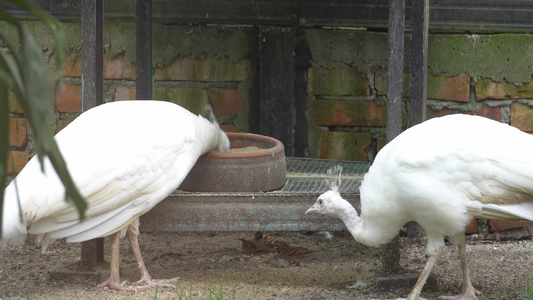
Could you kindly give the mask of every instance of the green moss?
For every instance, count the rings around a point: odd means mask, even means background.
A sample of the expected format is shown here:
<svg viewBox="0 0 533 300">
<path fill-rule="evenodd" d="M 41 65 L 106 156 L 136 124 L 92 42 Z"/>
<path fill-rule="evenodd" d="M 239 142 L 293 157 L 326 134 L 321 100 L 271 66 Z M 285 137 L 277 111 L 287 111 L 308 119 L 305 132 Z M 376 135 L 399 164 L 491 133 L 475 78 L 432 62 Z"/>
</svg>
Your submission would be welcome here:
<svg viewBox="0 0 533 300">
<path fill-rule="evenodd" d="M 447 73 L 448 77 L 463 73 L 468 74 L 474 77 L 484 77 L 499 81 L 505 80 L 510 83 L 518 84 L 531 81 L 531 77 L 533 73 L 533 64 L 529 63 L 533 60 L 533 34 L 500 34 L 496 35 L 443 35 L 431 36 L 429 42 L 429 53 L 428 64 L 433 74 Z"/>
<path fill-rule="evenodd" d="M 37 21 L 23 21 L 22 23 L 28 30 L 35 39 L 39 45 L 41 45 L 43 49 L 48 49 L 52 52 L 55 47 L 55 42 L 51 33 L 48 27 Z M 0 26 L 2 29 L 2 33 L 6 38 L 7 40 L 11 41 L 12 45 L 16 47 L 19 43 L 18 33 L 16 30 L 16 28 L 10 25 L 6 22 L 0 21 Z"/>
<path fill-rule="evenodd" d="M 153 91 L 153 98 L 155 99 L 172 102 L 177 104 L 183 107 L 196 114 L 202 113 L 204 108 L 208 101 L 207 91 L 201 89 L 185 88 L 168 88 L 165 87 L 161 88 L 155 88 Z"/>
<path fill-rule="evenodd" d="M 197 30 L 193 27 L 189 26 L 169 26 L 158 24 L 153 24 L 153 33 L 152 37 L 153 51 L 153 62 L 154 66 L 163 66 L 167 64 L 176 57 L 186 57 L 202 59 L 208 57 L 217 59 L 222 58 L 235 62 L 248 56 L 255 43 L 255 28 L 240 28 L 202 27 L 201 30 Z"/>
<path fill-rule="evenodd" d="M 68 51 L 72 53 L 81 54 L 81 24 L 77 23 L 69 23 L 64 25 L 65 37 L 64 42 L 64 46 L 67 50 Z"/>
<path fill-rule="evenodd" d="M 257 132 L 256 128 L 250 123 L 250 119 L 258 120 L 252 116 L 252 104 L 253 100 L 251 95 L 252 87 L 252 81 L 248 80 L 239 83 L 238 89 L 242 96 L 245 101 L 243 105 L 239 109 L 238 114 L 234 121 L 234 125 L 242 132 Z"/>
<path fill-rule="evenodd" d="M 188 26 L 180 26 L 174 25 L 170 26 L 154 23 L 152 27 L 152 52 L 154 66 L 161 66 L 166 65 L 177 56 L 203 59 L 207 57 L 218 59 L 227 59 L 233 63 L 250 56 L 250 51 L 256 41 L 256 28 L 240 28 L 202 27 L 200 31 Z M 113 57 L 124 52 L 129 62 L 135 62 L 136 45 L 135 32 L 135 25 L 131 23 L 105 23 L 103 39 L 106 56 Z M 81 55 L 81 23 L 64 23 L 65 38 L 64 45 L 68 52 Z M 54 45 L 47 27 L 38 22 L 26 20 L 25 24 L 43 47 L 53 49 Z M 10 40 L 16 41 L 18 38 L 15 29 L 4 22 L 0 22 L 3 29 L 3 33 Z"/>
<path fill-rule="evenodd" d="M 309 89 L 312 94 L 317 95 L 340 96 L 348 95 L 351 96 L 368 96 L 370 93 L 367 80 L 362 73 L 358 72 L 353 68 L 313 68 L 309 70 Z"/>
<path fill-rule="evenodd" d="M 434 76 L 428 76 L 427 81 L 427 97 L 430 98 L 436 98 L 431 96 L 434 95 L 440 95 L 442 89 L 446 87 L 440 84 L 441 82 L 438 77 Z"/>
<path fill-rule="evenodd" d="M 104 42 L 105 52 L 106 56 L 110 57 L 114 57 L 119 54 L 124 53 L 126 57 L 129 62 L 136 62 L 136 47 L 135 28 L 134 24 L 124 23 L 114 23 L 112 24 L 107 24 L 104 27 Z"/>
<path fill-rule="evenodd" d="M 319 100 L 312 103 L 312 115 L 314 123 L 321 126 L 351 126 L 374 127 L 384 127 L 386 118 L 386 107 L 378 105 L 374 102 L 366 101 L 353 101 L 331 100 Z"/>
<path fill-rule="evenodd" d="M 379 152 L 386 144 L 386 138 L 384 137 L 380 137 L 378 138 L 377 139 L 377 151 Z"/>
<path fill-rule="evenodd" d="M 445 72 L 448 76 L 454 76 L 464 71 L 462 67 L 471 65 L 469 61 L 472 55 L 471 54 L 475 48 L 472 44 L 472 40 L 468 39 L 468 37 L 463 35 L 453 35 L 449 36 L 431 36 L 429 41 L 428 64 L 435 75 Z M 435 71 L 439 66 L 446 66 L 446 69 L 441 69 L 441 71 Z"/>
<path fill-rule="evenodd" d="M 449 76 L 454 76 L 462 73 L 467 74 L 475 78 L 484 77 L 499 81 L 505 80 L 514 84 L 529 82 L 533 73 L 533 34 L 507 34 L 485 35 L 446 34 L 448 35 L 429 35 L 428 63 L 431 71 L 434 75 L 445 73 Z M 387 34 L 382 33 L 316 29 L 307 29 L 305 33 L 313 58 L 312 63 L 314 67 L 337 68 L 353 67 L 364 74 L 379 70 L 387 70 L 388 52 Z M 410 36 L 406 34 L 404 68 L 405 72 L 409 72 L 410 52 Z"/>
<path fill-rule="evenodd" d="M 0 21 L 0 25 L 2 29 L 2 33 L 5 37 L 7 40 L 12 41 L 12 42 L 15 46 L 15 41 L 18 41 L 18 35 L 15 27 L 14 27 L 10 25 L 6 22 L 2 21 Z"/>
<path fill-rule="evenodd" d="M 120 54 L 124 53 L 129 62 L 135 62 L 136 45 L 135 44 L 135 28 L 134 24 L 124 23 L 109 23 L 104 25 L 103 39 L 105 56 L 114 57 Z M 81 23 L 64 23 L 65 35 L 64 45 L 68 52 L 72 54 L 81 55 Z"/>
<path fill-rule="evenodd" d="M 327 132 L 322 134 L 322 144 L 320 156 L 321 158 L 332 159 L 336 159 L 356 161 L 367 161 L 367 152 L 371 145 L 371 134 L 365 133 L 341 132 Z"/>
<path fill-rule="evenodd" d="M 24 112 L 19 102 L 16 97 L 15 93 L 11 91 L 9 91 L 8 94 L 8 99 L 9 111 L 10 113 L 19 114 L 23 114 Z"/>
<path fill-rule="evenodd" d="M 491 81 L 487 79 L 481 79 L 477 81 L 475 85 L 476 95 L 484 95 L 488 94 L 490 89 L 491 89 Z"/>
<path fill-rule="evenodd" d="M 533 107 L 529 106 L 530 105 L 515 102 L 511 106 L 511 125 L 523 131 L 529 132 L 533 132 Z"/>
<path fill-rule="evenodd" d="M 327 131 L 327 128 L 323 127 L 319 127 L 313 124 L 310 124 L 308 128 L 308 144 L 309 156 L 312 158 L 319 158 L 320 156 L 320 151 L 321 135 L 322 133 Z"/>
<path fill-rule="evenodd" d="M 358 31 L 336 30 L 312 29 L 305 30 L 305 37 L 308 42 L 311 51 L 313 65 L 329 68 L 343 67 L 348 65 L 365 74 L 377 69 L 386 69 L 388 57 L 388 42 L 386 33 L 374 33 Z M 406 36 L 406 48 L 409 48 L 409 40 Z M 405 67 L 408 68 L 408 62 Z"/>
<path fill-rule="evenodd" d="M 328 131 L 326 127 L 320 127 L 315 124 L 313 120 L 312 113 L 313 109 L 312 109 L 314 101 L 315 103 L 314 97 L 311 96 L 307 98 L 307 107 L 312 108 L 310 109 L 306 111 L 306 115 L 308 126 L 308 142 L 309 156 L 313 158 L 319 158 L 320 154 L 321 134 Z"/>
</svg>

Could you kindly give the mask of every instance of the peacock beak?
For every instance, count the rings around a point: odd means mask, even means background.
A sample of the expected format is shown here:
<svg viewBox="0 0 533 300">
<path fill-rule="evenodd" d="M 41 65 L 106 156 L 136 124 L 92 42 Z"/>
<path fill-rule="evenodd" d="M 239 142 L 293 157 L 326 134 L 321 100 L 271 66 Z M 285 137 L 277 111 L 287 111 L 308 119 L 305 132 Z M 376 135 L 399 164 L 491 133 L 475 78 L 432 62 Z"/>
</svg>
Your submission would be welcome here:
<svg viewBox="0 0 533 300">
<path fill-rule="evenodd" d="M 318 210 L 316 209 L 315 209 L 314 205 L 306 211 L 305 214 L 306 215 L 310 213 L 316 212 Z"/>
</svg>

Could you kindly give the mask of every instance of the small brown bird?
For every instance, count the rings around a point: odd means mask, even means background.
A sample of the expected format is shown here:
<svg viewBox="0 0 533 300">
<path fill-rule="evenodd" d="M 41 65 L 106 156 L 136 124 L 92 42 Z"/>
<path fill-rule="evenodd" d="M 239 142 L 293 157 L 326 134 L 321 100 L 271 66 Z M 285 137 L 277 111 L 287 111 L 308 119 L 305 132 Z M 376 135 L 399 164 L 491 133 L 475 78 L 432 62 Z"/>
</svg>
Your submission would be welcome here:
<svg viewBox="0 0 533 300">
<path fill-rule="evenodd" d="M 276 245 L 277 251 L 279 256 L 284 259 L 292 263 L 292 265 L 298 265 L 300 261 L 301 261 L 311 256 L 314 252 L 314 251 L 301 247 L 291 246 L 283 242 L 278 241 Z"/>
<path fill-rule="evenodd" d="M 268 234 L 265 234 L 261 232 L 256 232 L 255 236 L 254 236 L 253 240 L 239 239 L 242 243 L 242 249 L 244 250 L 258 252 L 272 252 L 276 246 L 276 239 L 272 236 Z"/>
<path fill-rule="evenodd" d="M 272 249 L 276 248 L 277 244 L 279 243 L 276 238 L 271 235 L 267 233 L 256 232 L 256 237 L 259 235 L 261 235 L 261 239 L 263 239 L 268 246 Z"/>
</svg>

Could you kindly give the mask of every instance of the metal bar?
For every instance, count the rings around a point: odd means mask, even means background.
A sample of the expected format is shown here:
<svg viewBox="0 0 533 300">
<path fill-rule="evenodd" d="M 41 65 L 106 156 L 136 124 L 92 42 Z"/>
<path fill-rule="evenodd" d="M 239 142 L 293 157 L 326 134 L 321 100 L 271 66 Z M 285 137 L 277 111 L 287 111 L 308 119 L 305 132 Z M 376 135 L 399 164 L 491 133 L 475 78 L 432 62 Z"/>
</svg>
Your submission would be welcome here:
<svg viewBox="0 0 533 300">
<path fill-rule="evenodd" d="M 403 79 L 404 57 L 404 40 L 405 18 L 405 0 L 390 0 L 389 13 L 389 21 L 388 42 L 389 46 L 388 69 L 387 107 L 386 134 L 386 141 L 389 142 L 402 132 L 402 99 Z"/>
<path fill-rule="evenodd" d="M 408 126 L 410 127 L 423 122 L 426 118 L 427 86 L 428 31 L 429 17 L 429 0 L 413 0 L 411 52 L 410 83 L 410 94 L 408 120 Z"/>
<path fill-rule="evenodd" d="M 160 23 L 187 24 L 246 24 L 256 26 L 294 26 L 315 28 L 325 26 L 380 28 L 386 29 L 388 25 L 388 0 L 311 0 L 304 1 L 296 0 L 264 0 L 260 1 L 238 0 L 227 1 L 213 0 L 158 0 L 153 2 L 153 20 Z M 533 13 L 533 0 L 434 0 L 430 9 L 431 16 L 430 25 L 431 29 L 470 32 L 503 33 L 516 32 L 533 32 L 533 23 L 530 18 Z M 81 1 L 63 0 L 36 0 L 37 3 L 62 21 L 71 22 L 79 22 Z M 131 13 L 135 1 L 127 0 L 105 1 L 106 20 L 114 22 L 134 22 L 134 17 Z M 7 1 L 3 1 L 2 7 L 22 18 L 34 19 L 33 15 L 21 11 Z M 406 8 L 406 25 L 410 27 L 410 0 Z"/>
<path fill-rule="evenodd" d="M 295 58 L 295 80 L 294 85 L 295 107 L 294 141 L 294 156 L 300 157 L 304 157 L 308 156 L 309 134 L 309 128 L 307 116 L 308 98 L 308 70 L 311 66 L 312 55 L 310 48 L 306 39 L 305 30 L 301 29 L 297 29 L 296 33 Z"/>
<path fill-rule="evenodd" d="M 388 36 L 389 50 L 388 73 L 387 104 L 386 135 L 386 141 L 389 142 L 402 132 L 402 103 L 403 81 L 404 53 L 405 6 L 405 0 L 390 0 L 389 4 L 389 27 Z M 400 268 L 399 260 L 400 254 L 400 247 L 399 240 L 397 237 L 386 246 L 382 259 L 382 270 L 384 274 L 397 273 Z"/>
<path fill-rule="evenodd" d="M 152 41 L 151 18 L 152 12 L 151 8 L 152 4 L 152 0 L 136 0 L 136 19 L 135 23 L 136 29 L 136 99 L 141 99 L 143 100 L 152 99 Z"/>
<path fill-rule="evenodd" d="M 259 110 L 259 134 L 273 137 L 279 140 L 284 144 L 286 156 L 294 156 L 294 138 L 293 134 L 294 128 L 295 103 L 294 86 L 295 71 L 294 67 L 293 54 L 295 48 L 296 36 L 294 28 L 286 28 L 270 27 L 261 29 L 260 54 L 260 63 Z"/>
<path fill-rule="evenodd" d="M 96 264 L 104 261 L 104 238 L 98 238 L 92 240 L 86 241 L 81 243 L 81 247 L 80 264 L 81 268 L 87 270 L 92 270 Z"/>
<path fill-rule="evenodd" d="M 103 0 L 82 0 L 82 20 L 81 22 L 82 32 L 82 112 L 103 103 Z"/>
<path fill-rule="evenodd" d="M 82 3 L 81 21 L 82 35 L 82 113 L 103 103 L 103 0 L 83 0 Z M 89 241 L 83 242 L 81 246 L 81 265 L 90 268 L 99 262 L 103 262 L 104 251 L 102 238 Z"/>
</svg>

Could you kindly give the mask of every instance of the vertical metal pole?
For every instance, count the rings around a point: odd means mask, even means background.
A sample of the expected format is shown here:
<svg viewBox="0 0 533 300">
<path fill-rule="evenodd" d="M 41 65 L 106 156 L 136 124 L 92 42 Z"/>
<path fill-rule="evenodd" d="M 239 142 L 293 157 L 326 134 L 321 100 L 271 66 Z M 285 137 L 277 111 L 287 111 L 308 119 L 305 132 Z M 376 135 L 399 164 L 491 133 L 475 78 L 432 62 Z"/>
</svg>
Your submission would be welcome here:
<svg viewBox="0 0 533 300">
<path fill-rule="evenodd" d="M 152 0 L 136 0 L 136 22 L 135 20 L 136 28 L 136 99 L 144 99 L 142 100 L 152 99 L 152 40 L 151 17 L 151 8 Z"/>
<path fill-rule="evenodd" d="M 312 54 L 305 36 L 305 29 L 296 29 L 296 43 L 294 51 L 295 55 L 294 72 L 294 102 L 295 110 L 294 133 L 294 156 L 299 157 L 304 157 L 308 156 L 309 134 L 309 127 L 307 118 L 308 92 L 308 82 L 307 78 L 308 70 L 311 66 Z"/>
<path fill-rule="evenodd" d="M 403 79 L 404 55 L 404 39 L 405 17 L 405 0 L 390 0 L 389 13 L 389 27 L 388 36 L 389 50 L 388 73 L 387 104 L 386 137 L 386 141 L 389 142 L 402 132 L 402 101 Z M 384 274 L 397 273 L 401 270 L 399 262 L 400 260 L 400 245 L 398 235 L 384 248 L 382 263 L 382 270 Z"/>
<path fill-rule="evenodd" d="M 273 137 L 279 140 L 284 144 L 286 156 L 294 156 L 294 130 L 295 110 L 294 81 L 295 77 L 294 58 L 293 54 L 295 50 L 296 40 L 296 30 L 293 28 L 266 27 L 261 28 L 260 55 L 260 70 L 259 105 L 260 109 L 259 118 L 259 134 Z"/>
<path fill-rule="evenodd" d="M 82 0 L 81 20 L 82 36 L 82 113 L 103 103 L 103 0 Z M 104 257 L 103 240 L 101 238 L 81 243 L 81 264 L 87 268 L 90 268 L 99 262 L 103 262 Z"/>
<path fill-rule="evenodd" d="M 388 42 L 389 46 L 388 69 L 387 109 L 386 132 L 386 141 L 389 142 L 402 132 L 402 100 L 403 78 L 404 56 L 404 39 L 405 17 L 405 0 L 390 0 L 389 11 L 389 21 Z"/>
<path fill-rule="evenodd" d="M 428 38 L 429 16 L 429 0 L 413 0 L 412 23 L 411 59 L 410 76 L 410 97 L 408 119 L 408 125 L 411 127 L 422 122 L 426 119 L 427 77 Z"/>
<path fill-rule="evenodd" d="M 103 0 L 83 0 L 82 4 L 81 20 L 82 34 L 82 112 L 103 103 Z"/>
</svg>

